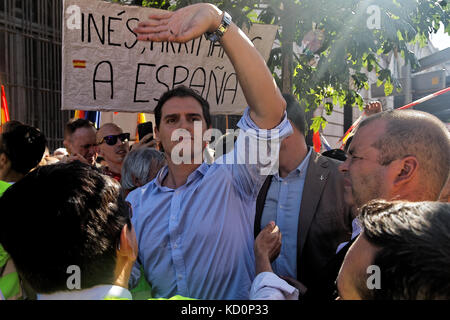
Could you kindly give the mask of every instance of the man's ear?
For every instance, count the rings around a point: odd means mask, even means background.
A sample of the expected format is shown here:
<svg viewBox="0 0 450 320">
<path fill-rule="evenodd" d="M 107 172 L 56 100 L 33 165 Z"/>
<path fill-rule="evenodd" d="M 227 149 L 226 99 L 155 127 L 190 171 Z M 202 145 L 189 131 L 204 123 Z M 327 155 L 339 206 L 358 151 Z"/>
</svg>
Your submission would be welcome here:
<svg viewBox="0 0 450 320">
<path fill-rule="evenodd" d="M 137 242 L 135 234 L 132 229 L 129 228 L 127 224 L 126 223 L 122 229 L 120 236 L 120 245 L 117 251 L 117 255 L 120 256 L 126 257 L 131 260 L 133 261 L 137 259 Z"/>
<path fill-rule="evenodd" d="M 159 131 L 157 127 L 155 125 L 154 130 L 154 134 L 153 136 L 157 144 L 157 150 L 162 151 L 160 152 L 164 152 L 164 150 L 161 142 L 159 136 Z"/>
<path fill-rule="evenodd" d="M 4 179 L 6 174 L 10 171 L 11 167 L 11 163 L 9 159 L 4 152 L 0 153 L 0 180 Z"/>
<path fill-rule="evenodd" d="M 157 127 L 155 125 L 154 130 L 153 136 L 154 138 L 157 142 L 160 142 L 159 137 L 159 131 Z"/>
<path fill-rule="evenodd" d="M 419 167 L 419 163 L 416 157 L 414 156 L 408 156 L 404 158 L 396 161 L 398 161 L 398 165 L 396 165 L 396 172 L 397 170 L 396 176 L 394 180 L 394 184 L 399 185 L 401 185 L 409 182 L 417 176 Z"/>
<path fill-rule="evenodd" d="M 9 160 L 6 155 L 6 154 L 2 152 L 1 154 L 0 152 L 0 166 L 1 168 L 5 167 Z"/>
</svg>

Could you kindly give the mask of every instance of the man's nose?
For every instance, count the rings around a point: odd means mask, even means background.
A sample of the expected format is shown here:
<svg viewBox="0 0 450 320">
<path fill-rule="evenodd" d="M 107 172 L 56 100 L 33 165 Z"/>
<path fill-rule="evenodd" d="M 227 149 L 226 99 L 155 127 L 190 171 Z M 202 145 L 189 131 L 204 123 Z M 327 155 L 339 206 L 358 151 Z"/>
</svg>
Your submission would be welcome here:
<svg viewBox="0 0 450 320">
<path fill-rule="evenodd" d="M 338 168 L 341 173 L 347 172 L 348 170 L 349 163 L 350 161 L 348 157 L 344 162 L 339 165 L 339 168 Z"/>
<path fill-rule="evenodd" d="M 191 136 L 192 137 L 193 137 L 194 131 L 194 127 L 193 122 L 191 122 L 186 119 L 181 119 L 180 122 L 180 129 L 184 129 L 188 131 Z"/>
</svg>

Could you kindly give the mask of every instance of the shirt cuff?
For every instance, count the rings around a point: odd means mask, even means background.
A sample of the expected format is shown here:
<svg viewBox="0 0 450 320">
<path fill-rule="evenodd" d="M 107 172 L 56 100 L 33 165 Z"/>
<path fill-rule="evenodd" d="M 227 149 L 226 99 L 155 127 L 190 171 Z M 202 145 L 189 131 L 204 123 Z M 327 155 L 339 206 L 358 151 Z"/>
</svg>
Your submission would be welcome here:
<svg viewBox="0 0 450 320">
<path fill-rule="evenodd" d="M 281 121 L 275 128 L 271 129 L 262 129 L 258 127 L 250 117 L 250 110 L 248 106 L 245 110 L 243 115 L 239 121 L 237 126 L 246 132 L 246 134 L 253 135 L 259 139 L 265 139 L 269 140 L 274 139 L 282 139 L 292 134 L 293 130 L 291 125 L 287 118 L 287 114 L 285 110 L 283 117 Z"/>
<path fill-rule="evenodd" d="M 256 276 L 252 284 L 250 292 L 250 300 L 298 300 L 299 294 L 298 289 L 290 285 L 284 280 L 280 278 L 275 274 L 271 272 L 262 272 Z"/>
</svg>

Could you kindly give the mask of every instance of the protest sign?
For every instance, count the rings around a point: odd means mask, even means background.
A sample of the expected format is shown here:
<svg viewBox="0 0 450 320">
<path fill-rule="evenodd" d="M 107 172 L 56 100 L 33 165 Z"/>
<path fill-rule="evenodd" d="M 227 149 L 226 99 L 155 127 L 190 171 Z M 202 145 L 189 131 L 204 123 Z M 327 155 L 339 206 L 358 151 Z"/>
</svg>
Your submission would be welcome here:
<svg viewBox="0 0 450 320">
<path fill-rule="evenodd" d="M 183 44 L 164 42 L 146 42 L 138 41 L 133 30 L 140 21 L 145 21 L 151 11 L 156 9 L 120 5 L 96 0 L 64 0 L 63 40 L 62 103 L 62 110 L 84 110 L 138 112 L 152 112 L 163 92 L 182 84 L 197 90 L 210 104 L 212 114 L 241 114 L 247 105 L 233 68 L 230 62 L 219 43 L 212 43 L 203 37 L 198 38 Z M 267 62 L 276 34 L 277 26 L 253 24 L 247 35 Z"/>
</svg>

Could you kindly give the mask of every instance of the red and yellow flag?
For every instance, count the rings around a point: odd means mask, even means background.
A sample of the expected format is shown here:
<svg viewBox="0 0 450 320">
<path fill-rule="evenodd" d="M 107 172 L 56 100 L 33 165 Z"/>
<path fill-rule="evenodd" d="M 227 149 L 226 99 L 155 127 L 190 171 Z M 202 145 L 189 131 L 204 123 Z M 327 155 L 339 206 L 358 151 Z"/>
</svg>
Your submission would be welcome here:
<svg viewBox="0 0 450 320">
<path fill-rule="evenodd" d="M 85 119 L 85 111 L 79 110 L 75 110 L 74 120 L 75 119 Z"/>
<path fill-rule="evenodd" d="M 86 61 L 84 60 L 73 60 L 73 67 L 76 68 L 86 68 Z"/>
<path fill-rule="evenodd" d="M 319 153 L 321 149 L 321 142 L 320 135 L 319 131 L 315 131 L 313 135 L 313 144 L 315 152 Z"/>
<path fill-rule="evenodd" d="M 1 102 L 0 128 L 2 128 L 3 124 L 9 121 L 10 121 L 9 113 L 4 87 L 2 84 L 1 89 L 1 99 L 0 104 Z M 1 129 L 0 131 L 1 133 Z"/>
</svg>

